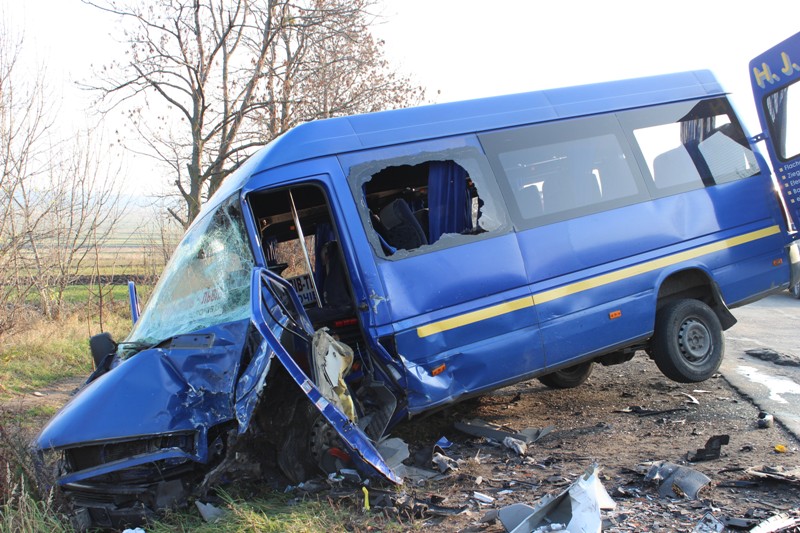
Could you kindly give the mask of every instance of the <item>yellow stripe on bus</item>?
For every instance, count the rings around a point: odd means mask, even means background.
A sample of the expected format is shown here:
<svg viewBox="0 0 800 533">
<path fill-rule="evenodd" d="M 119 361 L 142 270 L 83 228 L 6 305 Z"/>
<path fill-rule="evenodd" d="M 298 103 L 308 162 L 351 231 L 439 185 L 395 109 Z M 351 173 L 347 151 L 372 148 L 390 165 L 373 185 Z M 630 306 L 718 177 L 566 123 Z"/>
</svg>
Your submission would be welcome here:
<svg viewBox="0 0 800 533">
<path fill-rule="evenodd" d="M 426 337 L 499 316 L 529 307 L 609 284 L 726 249 L 774 235 L 780 232 L 780 227 L 776 225 L 688 250 L 608 273 L 521 298 L 513 300 L 432 323 L 417 328 L 417 333 L 420 338 Z"/>
</svg>

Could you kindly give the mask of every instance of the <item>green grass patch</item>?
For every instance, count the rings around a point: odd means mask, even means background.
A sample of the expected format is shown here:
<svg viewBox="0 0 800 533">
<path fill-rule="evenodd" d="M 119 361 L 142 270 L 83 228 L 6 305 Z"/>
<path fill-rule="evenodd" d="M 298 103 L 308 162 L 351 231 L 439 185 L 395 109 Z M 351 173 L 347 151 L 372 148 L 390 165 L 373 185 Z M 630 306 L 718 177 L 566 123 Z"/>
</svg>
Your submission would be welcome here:
<svg viewBox="0 0 800 533">
<path fill-rule="evenodd" d="M 172 512 L 161 521 L 146 528 L 149 533 L 165 533 L 179 531 L 198 533 L 235 532 L 276 532 L 315 533 L 322 531 L 329 533 L 352 531 L 407 531 L 417 529 L 413 524 L 402 522 L 384 515 L 380 512 L 366 512 L 362 510 L 363 502 L 360 490 L 354 489 L 352 497 L 334 500 L 322 494 L 319 498 L 302 501 L 284 493 L 270 492 L 257 497 L 241 498 L 219 491 L 222 502 L 216 506 L 224 511 L 224 516 L 212 523 L 204 522 L 195 508 L 182 513 Z"/>
</svg>

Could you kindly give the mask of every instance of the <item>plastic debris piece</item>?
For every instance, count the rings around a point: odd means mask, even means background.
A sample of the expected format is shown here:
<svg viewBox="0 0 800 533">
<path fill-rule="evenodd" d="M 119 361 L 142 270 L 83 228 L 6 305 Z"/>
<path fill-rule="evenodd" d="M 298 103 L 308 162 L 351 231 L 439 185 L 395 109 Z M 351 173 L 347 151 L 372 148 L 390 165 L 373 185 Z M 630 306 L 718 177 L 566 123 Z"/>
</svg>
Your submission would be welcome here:
<svg viewBox="0 0 800 533">
<path fill-rule="evenodd" d="M 364 502 L 363 507 L 365 511 L 370 511 L 369 492 L 367 488 L 368 487 L 362 486 L 362 492 L 364 496 Z"/>
<path fill-rule="evenodd" d="M 225 510 L 219 508 L 209 503 L 203 503 L 196 499 L 195 504 L 202 517 L 205 522 L 209 523 L 213 523 L 217 521 L 225 515 Z"/>
<path fill-rule="evenodd" d="M 130 529 L 126 529 L 121 533 L 145 533 L 145 530 L 141 528 L 137 527 L 138 528 Z"/>
<path fill-rule="evenodd" d="M 486 494 L 479 492 L 475 491 L 474 493 L 473 491 L 472 497 L 480 502 L 485 503 L 493 503 L 495 500 L 495 498 Z"/>
<path fill-rule="evenodd" d="M 785 453 L 787 452 L 787 448 L 785 445 L 781 444 L 777 444 L 774 448 L 775 452 L 780 453 Z"/>
<path fill-rule="evenodd" d="M 377 444 L 377 449 L 386 464 L 394 470 L 397 467 L 406 459 L 410 456 L 409 447 L 401 438 L 389 438 L 379 441 Z"/>
<path fill-rule="evenodd" d="M 693 469 L 664 461 L 652 463 L 645 477 L 645 480 L 655 482 L 659 484 L 658 490 L 661 497 L 683 497 L 694 500 L 698 498 L 698 492 L 711 481 L 707 476 Z"/>
<path fill-rule="evenodd" d="M 329 334 L 327 327 L 316 331 L 312 340 L 315 381 L 323 397 L 335 405 L 352 421 L 357 421 L 355 406 L 343 377 L 350 371 L 354 358 L 353 349 L 335 339 Z"/>
<path fill-rule="evenodd" d="M 722 533 L 725 529 L 725 524 L 716 518 L 710 513 L 706 513 L 693 530 L 693 533 Z"/>
<path fill-rule="evenodd" d="M 758 428 L 764 429 L 773 427 L 774 423 L 774 416 L 763 411 L 760 411 L 758 417 L 757 424 Z"/>
<path fill-rule="evenodd" d="M 721 454 L 721 446 L 729 444 L 730 439 L 728 435 L 716 435 L 708 439 L 704 448 L 699 449 L 695 452 L 687 452 L 687 460 L 691 462 L 698 462 L 719 459 Z"/>
<path fill-rule="evenodd" d="M 445 437 L 443 435 L 440 439 L 439 438 L 433 446 L 438 447 L 444 450 L 449 448 L 454 444 Z"/>
<path fill-rule="evenodd" d="M 502 442 L 504 446 L 514 451 L 518 455 L 527 455 L 527 446 L 525 442 L 519 439 L 512 437 L 505 437 Z"/>
</svg>

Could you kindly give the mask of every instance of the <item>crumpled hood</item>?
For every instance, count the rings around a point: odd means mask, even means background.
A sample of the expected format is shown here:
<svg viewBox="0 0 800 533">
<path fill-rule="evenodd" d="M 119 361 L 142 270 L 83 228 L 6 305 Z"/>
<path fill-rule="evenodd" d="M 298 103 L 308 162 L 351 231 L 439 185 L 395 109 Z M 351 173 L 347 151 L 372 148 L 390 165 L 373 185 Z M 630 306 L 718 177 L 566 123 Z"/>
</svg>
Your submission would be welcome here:
<svg viewBox="0 0 800 533">
<path fill-rule="evenodd" d="M 81 390 L 46 426 L 37 439 L 39 449 L 61 448 L 101 441 L 120 440 L 208 428 L 233 418 L 233 392 L 247 330 L 247 321 L 207 329 L 196 334 L 213 334 L 213 344 L 208 347 L 196 348 L 169 347 L 144 350 L 128 359 Z"/>
</svg>

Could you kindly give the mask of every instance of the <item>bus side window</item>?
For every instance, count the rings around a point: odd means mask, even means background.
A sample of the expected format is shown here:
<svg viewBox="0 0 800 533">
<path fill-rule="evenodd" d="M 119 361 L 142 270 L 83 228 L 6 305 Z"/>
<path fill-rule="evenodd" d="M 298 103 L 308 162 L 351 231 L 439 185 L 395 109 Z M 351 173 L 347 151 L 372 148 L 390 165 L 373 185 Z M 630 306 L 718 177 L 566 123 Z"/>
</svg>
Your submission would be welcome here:
<svg viewBox="0 0 800 533">
<path fill-rule="evenodd" d="M 727 182 L 761 173 L 757 162 L 744 133 L 724 97 L 693 102 L 686 102 L 627 112 L 620 115 L 624 123 L 631 124 L 633 133 L 651 177 L 655 195 L 660 196 Z"/>
<path fill-rule="evenodd" d="M 372 171 L 362 186 L 363 195 L 372 228 L 377 236 L 384 255 L 391 256 L 400 251 L 411 251 L 446 240 L 455 243 L 458 239 L 494 230 L 501 227 L 503 217 L 497 215 L 497 204 L 491 200 L 483 185 L 487 182 L 480 163 L 453 159 L 424 160 L 418 157 L 409 159 L 409 164 L 399 161 Z"/>
</svg>

